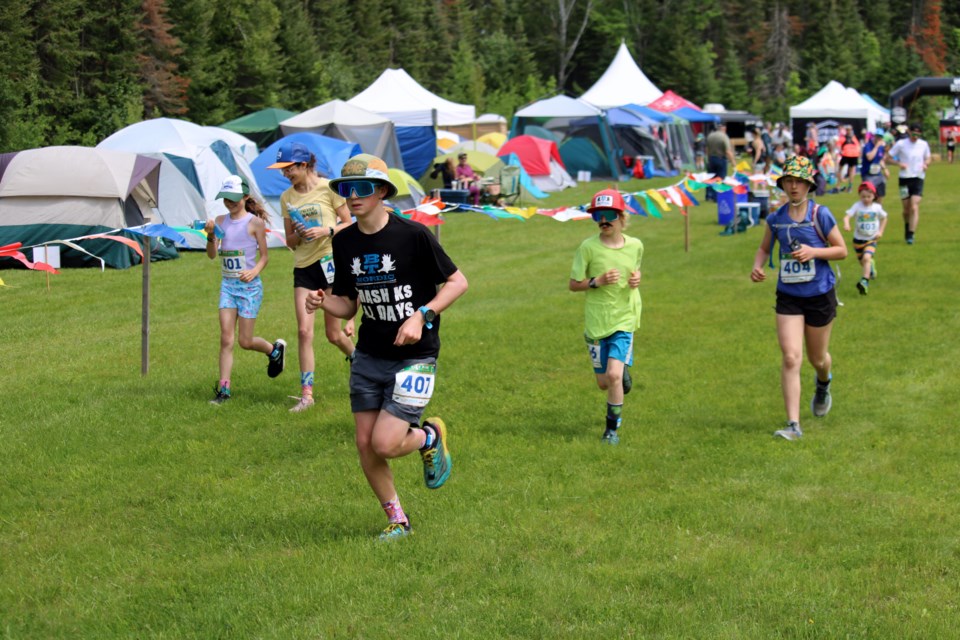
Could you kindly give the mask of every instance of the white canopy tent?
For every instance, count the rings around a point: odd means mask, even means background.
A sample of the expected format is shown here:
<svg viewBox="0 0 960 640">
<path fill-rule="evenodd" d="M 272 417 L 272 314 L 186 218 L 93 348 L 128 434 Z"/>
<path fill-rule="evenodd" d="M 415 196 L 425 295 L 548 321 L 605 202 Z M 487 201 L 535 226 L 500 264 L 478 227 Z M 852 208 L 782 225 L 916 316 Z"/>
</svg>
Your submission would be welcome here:
<svg viewBox="0 0 960 640">
<path fill-rule="evenodd" d="M 370 86 L 346 102 L 352 105 L 371 111 L 389 119 L 398 126 L 437 126 L 441 127 L 471 123 L 476 119 L 475 106 L 456 103 L 437 96 L 418 83 L 404 69 L 386 69 Z"/>
<path fill-rule="evenodd" d="M 837 125 L 850 124 L 855 125 L 857 135 L 862 127 L 872 131 L 889 120 L 889 112 L 874 105 L 852 88 L 848 88 L 836 81 L 830 81 L 819 91 L 808 99 L 789 109 L 794 140 L 803 140 L 805 124 L 827 119 L 836 121 Z"/>
<path fill-rule="evenodd" d="M 303 132 L 314 133 L 359 144 L 362 150 L 383 159 L 388 166 L 402 169 L 403 165 L 394 125 L 388 118 L 340 100 L 333 100 L 280 122 L 281 130 L 284 136 L 294 133 Z"/>
<path fill-rule="evenodd" d="M 605 72 L 593 86 L 580 96 L 581 100 L 603 109 L 622 106 L 628 104 L 645 105 L 661 97 L 664 93 L 651 82 L 636 63 L 622 40 L 618 51 Z"/>
</svg>

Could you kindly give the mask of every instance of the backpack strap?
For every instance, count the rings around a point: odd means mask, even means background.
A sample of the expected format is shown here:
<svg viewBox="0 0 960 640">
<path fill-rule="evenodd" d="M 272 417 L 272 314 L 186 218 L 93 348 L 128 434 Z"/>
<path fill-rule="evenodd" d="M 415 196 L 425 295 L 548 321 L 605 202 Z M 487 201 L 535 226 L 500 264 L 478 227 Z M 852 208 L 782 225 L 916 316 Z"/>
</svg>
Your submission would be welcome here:
<svg viewBox="0 0 960 640">
<path fill-rule="evenodd" d="M 820 212 L 822 205 L 816 202 L 812 214 L 812 225 L 818 236 L 825 245 L 826 246 L 830 246 L 823 231 L 820 222 Z M 773 250 L 778 237 L 774 229 L 771 237 L 771 241 L 769 249 L 769 259 L 768 263 L 770 268 L 775 268 L 773 260 Z M 790 205 L 782 205 L 786 207 Z M 779 213 L 780 209 L 776 212 Z"/>
</svg>

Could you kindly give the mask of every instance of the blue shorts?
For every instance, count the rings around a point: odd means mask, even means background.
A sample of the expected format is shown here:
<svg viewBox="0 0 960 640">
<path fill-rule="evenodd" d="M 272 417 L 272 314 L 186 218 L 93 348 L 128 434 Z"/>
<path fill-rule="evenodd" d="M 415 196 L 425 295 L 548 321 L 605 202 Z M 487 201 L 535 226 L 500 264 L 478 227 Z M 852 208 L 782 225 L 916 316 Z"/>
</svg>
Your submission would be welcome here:
<svg viewBox="0 0 960 640">
<path fill-rule="evenodd" d="M 434 389 L 436 377 L 436 358 L 423 358 L 397 361 L 377 358 L 358 350 L 352 363 L 349 383 L 352 413 L 379 409 L 413 424 L 418 424 Z"/>
<path fill-rule="evenodd" d="M 219 304 L 219 309 L 237 309 L 239 317 L 250 319 L 255 319 L 259 312 L 263 299 L 263 285 L 259 276 L 247 284 L 237 278 L 226 278 L 222 279 Z"/>
<path fill-rule="evenodd" d="M 608 359 L 620 360 L 627 366 L 632 366 L 633 360 L 633 332 L 617 331 L 609 336 L 595 340 L 585 336 L 585 340 L 595 373 L 600 374 L 606 373 Z"/>
</svg>

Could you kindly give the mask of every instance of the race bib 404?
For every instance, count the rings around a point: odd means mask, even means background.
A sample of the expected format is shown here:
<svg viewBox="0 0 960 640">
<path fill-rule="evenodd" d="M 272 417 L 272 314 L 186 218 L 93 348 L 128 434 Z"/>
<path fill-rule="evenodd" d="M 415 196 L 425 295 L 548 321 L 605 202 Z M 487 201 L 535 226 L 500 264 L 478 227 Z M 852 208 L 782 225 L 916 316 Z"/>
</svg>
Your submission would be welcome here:
<svg viewBox="0 0 960 640">
<path fill-rule="evenodd" d="M 797 283 L 808 282 L 814 279 L 816 275 L 816 266 L 814 260 L 810 260 L 806 262 L 802 262 L 793 258 L 790 254 L 782 254 L 780 262 L 780 280 L 784 283 Z"/>
<path fill-rule="evenodd" d="M 400 404 L 416 407 L 426 407 L 434 391 L 436 364 L 418 364 L 407 367 L 396 374 L 392 400 Z"/>
</svg>

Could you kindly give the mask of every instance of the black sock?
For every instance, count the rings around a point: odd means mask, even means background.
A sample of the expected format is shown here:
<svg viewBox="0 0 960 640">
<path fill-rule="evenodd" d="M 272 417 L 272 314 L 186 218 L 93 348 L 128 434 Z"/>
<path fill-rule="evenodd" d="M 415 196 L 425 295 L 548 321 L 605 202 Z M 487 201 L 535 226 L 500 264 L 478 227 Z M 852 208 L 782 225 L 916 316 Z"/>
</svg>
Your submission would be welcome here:
<svg viewBox="0 0 960 640">
<path fill-rule="evenodd" d="M 607 430 L 615 431 L 619 428 L 621 421 L 622 404 L 613 404 L 607 403 L 606 426 Z"/>
</svg>

